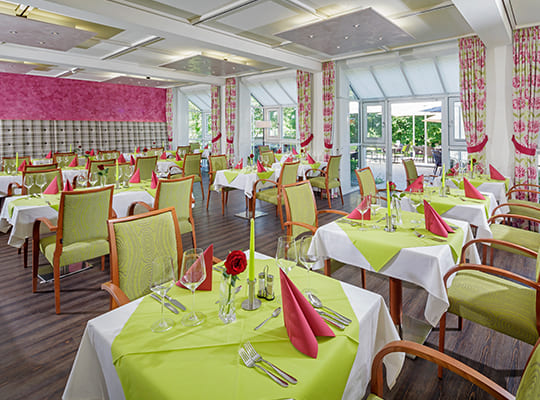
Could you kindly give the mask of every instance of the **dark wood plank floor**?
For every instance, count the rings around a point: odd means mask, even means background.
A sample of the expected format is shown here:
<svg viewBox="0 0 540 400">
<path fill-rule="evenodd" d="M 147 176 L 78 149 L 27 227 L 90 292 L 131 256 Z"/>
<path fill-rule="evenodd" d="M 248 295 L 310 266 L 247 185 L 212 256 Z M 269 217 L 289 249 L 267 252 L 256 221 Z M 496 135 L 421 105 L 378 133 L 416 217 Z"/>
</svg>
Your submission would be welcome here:
<svg viewBox="0 0 540 400">
<path fill-rule="evenodd" d="M 31 270 L 22 268 L 22 256 L 7 244 L 7 234 L 0 234 L 0 336 L 0 399 L 60 399 L 87 321 L 107 311 L 109 302 L 108 296 L 99 289 L 101 283 L 109 279 L 108 270 L 101 272 L 99 268 L 62 280 L 62 315 L 55 315 L 52 284 L 43 285 L 35 295 L 31 291 Z M 524 366 L 532 347 L 466 321 L 463 330 L 450 329 L 447 335 L 447 353 L 475 368 L 512 392 L 516 392 Z M 231 250 L 249 248 L 249 222 L 233 215 L 244 209 L 244 197 L 239 191 L 231 192 L 225 216 L 221 215 L 219 194 L 213 193 L 208 213 L 201 198 L 199 185 L 194 188 L 197 201 L 194 211 L 198 245 L 203 248 L 214 242 L 216 256 L 223 258 Z M 423 361 L 407 359 L 395 389 L 387 393 L 387 399 L 482 399 L 490 397 L 460 378 L 449 373 L 441 380 L 437 379 L 435 365 Z M 274 206 L 263 203 L 261 208 L 269 214 L 256 220 L 256 251 L 270 255 L 275 254 L 276 236 L 281 233 Z M 406 285 L 404 291 L 404 311 L 411 315 L 422 318 L 425 293 L 420 289 Z M 531 277 L 534 273 L 534 261 L 498 252 L 495 263 Z M 387 302 L 388 279 L 368 272 L 367 288 L 382 295 Z M 360 286 L 361 280 L 358 268 L 344 267 L 334 274 L 335 278 Z M 359 194 L 353 193 L 345 197 L 345 210 L 350 210 L 358 204 Z M 439 334 L 435 329 L 428 338 L 427 345 L 436 348 Z M 448 323 L 450 328 L 457 326 L 456 319 L 450 315 Z M 326 201 L 318 200 L 319 209 L 328 207 Z M 190 247 L 189 234 L 183 240 L 185 248 Z M 321 220 L 323 224 L 333 218 L 327 215 Z M 333 203 L 340 210 L 341 202 L 336 199 Z"/>
</svg>

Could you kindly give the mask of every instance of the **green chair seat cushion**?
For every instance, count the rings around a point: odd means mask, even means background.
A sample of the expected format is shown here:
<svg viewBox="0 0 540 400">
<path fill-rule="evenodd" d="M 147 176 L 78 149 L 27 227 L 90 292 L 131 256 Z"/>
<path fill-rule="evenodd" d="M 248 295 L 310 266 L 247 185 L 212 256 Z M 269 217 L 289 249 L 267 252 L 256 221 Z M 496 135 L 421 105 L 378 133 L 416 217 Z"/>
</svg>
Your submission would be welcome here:
<svg viewBox="0 0 540 400">
<path fill-rule="evenodd" d="M 367 400 L 383 400 L 382 398 L 377 396 L 374 394 L 369 394 L 367 398 Z"/>
<path fill-rule="evenodd" d="M 187 220 L 178 220 L 181 234 L 187 233 L 192 231 L 192 227 L 191 223 Z"/>
<path fill-rule="evenodd" d="M 512 199 L 508 201 L 509 204 L 510 214 L 514 214 L 526 216 L 535 218 L 540 220 L 540 211 L 535 210 L 524 207 L 513 207 L 512 204 L 521 205 L 528 205 L 540 208 L 540 204 L 539 203 L 523 200 Z"/>
<path fill-rule="evenodd" d="M 259 191 L 256 194 L 256 198 L 262 201 L 268 202 L 272 204 L 277 205 L 277 187 L 272 187 L 274 188 L 271 188 Z"/>
<path fill-rule="evenodd" d="M 448 296 L 450 304 L 448 311 L 459 316 L 520 340 L 534 345 L 539 337 L 536 327 L 536 317 L 535 304 L 536 292 L 532 289 L 523 285 L 492 275 L 476 271 L 460 271 L 455 277 L 451 285 L 448 289 Z"/>
<path fill-rule="evenodd" d="M 72 243 L 68 245 L 64 245 L 62 249 L 62 253 L 60 257 L 60 266 L 63 266 L 103 256 L 109 254 L 109 241 L 103 238 L 104 239 L 97 239 Z M 42 238 L 40 241 L 40 249 L 51 265 L 53 264 L 55 248 L 56 248 L 56 234 Z"/>
<path fill-rule="evenodd" d="M 312 186 L 323 189 L 326 189 L 326 181 L 325 177 L 313 177 L 315 178 L 310 178 L 309 180 Z M 340 182 L 336 180 L 330 180 L 329 178 L 328 187 L 330 189 L 340 187 Z"/>
<path fill-rule="evenodd" d="M 226 192 L 230 191 L 237 190 L 236 188 L 222 186 L 220 189 L 221 190 Z M 216 190 L 216 188 L 214 184 L 213 183 L 210 187 L 211 192 Z"/>
<path fill-rule="evenodd" d="M 540 399 L 540 346 L 538 346 L 532 355 L 524 372 L 517 391 L 515 399 L 517 400 Z"/>
<path fill-rule="evenodd" d="M 200 175 L 190 175 L 188 176 L 193 176 L 194 180 L 194 182 L 201 182 L 202 180 Z"/>
<path fill-rule="evenodd" d="M 538 251 L 540 240 L 540 233 L 535 232 L 500 224 L 491 224 L 490 228 L 494 237 L 492 238 L 506 241 L 523 246 L 533 251 Z M 520 251 L 506 247 L 497 245 L 493 245 L 493 247 L 514 253 L 515 254 L 530 256 Z"/>
</svg>

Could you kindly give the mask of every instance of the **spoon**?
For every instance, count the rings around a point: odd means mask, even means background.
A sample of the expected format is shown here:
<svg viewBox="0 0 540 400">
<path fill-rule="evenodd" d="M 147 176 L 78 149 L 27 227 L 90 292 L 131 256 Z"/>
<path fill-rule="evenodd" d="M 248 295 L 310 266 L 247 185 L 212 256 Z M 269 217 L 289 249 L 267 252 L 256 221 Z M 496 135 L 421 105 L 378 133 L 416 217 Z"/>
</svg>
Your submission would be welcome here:
<svg viewBox="0 0 540 400">
<path fill-rule="evenodd" d="M 308 293 L 308 298 L 311 304 L 316 308 L 322 308 L 327 310 L 334 314 L 336 319 L 341 322 L 347 325 L 349 325 L 352 321 L 352 320 L 337 312 L 323 305 L 321 300 L 315 295 L 312 293 Z"/>
<path fill-rule="evenodd" d="M 271 316 L 266 319 L 260 324 L 256 327 L 253 329 L 255 330 L 259 329 L 261 327 L 268 321 L 272 318 L 274 318 L 278 316 L 281 312 L 281 307 L 277 307 L 272 313 Z"/>
</svg>

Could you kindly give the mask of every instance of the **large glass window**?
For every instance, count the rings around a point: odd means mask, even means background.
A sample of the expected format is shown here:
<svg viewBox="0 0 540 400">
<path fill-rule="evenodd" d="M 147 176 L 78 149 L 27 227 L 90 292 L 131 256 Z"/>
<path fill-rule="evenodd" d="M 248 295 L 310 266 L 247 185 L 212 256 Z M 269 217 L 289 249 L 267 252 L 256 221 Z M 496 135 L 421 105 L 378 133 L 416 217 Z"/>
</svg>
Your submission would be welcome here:
<svg viewBox="0 0 540 400">
<path fill-rule="evenodd" d="M 252 145 L 256 146 L 264 144 L 268 145 L 274 150 L 280 149 L 287 151 L 292 146 L 298 144 L 297 131 L 297 105 L 273 106 L 264 107 L 253 95 L 251 98 Z M 269 125 L 265 127 L 257 127 L 261 125 Z"/>
<path fill-rule="evenodd" d="M 211 137 L 212 133 L 211 128 L 211 113 L 203 111 L 190 101 L 189 104 L 189 142 L 200 142 L 203 147 L 207 144 L 211 142 Z"/>
</svg>

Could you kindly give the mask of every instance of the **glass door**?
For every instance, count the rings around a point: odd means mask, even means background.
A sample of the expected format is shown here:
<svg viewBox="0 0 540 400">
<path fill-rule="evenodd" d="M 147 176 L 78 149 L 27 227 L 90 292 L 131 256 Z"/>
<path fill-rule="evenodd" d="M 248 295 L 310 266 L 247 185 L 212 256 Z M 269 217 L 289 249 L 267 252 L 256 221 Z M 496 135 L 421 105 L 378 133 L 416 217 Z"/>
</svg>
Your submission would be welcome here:
<svg viewBox="0 0 540 400">
<path fill-rule="evenodd" d="M 280 143 L 280 124 L 281 126 L 280 109 L 278 108 L 265 108 L 265 114 L 266 120 L 271 122 L 271 127 L 265 129 L 265 143 L 270 145 L 274 145 L 274 147 Z"/>
<path fill-rule="evenodd" d="M 362 103 L 362 123 L 360 149 L 359 154 L 362 161 L 361 165 L 370 167 L 372 171 L 378 187 L 382 189 L 387 178 L 387 172 L 391 174 L 391 165 L 387 166 L 388 139 L 389 135 L 386 126 L 386 102 Z M 390 175 L 387 179 L 391 179 Z"/>
</svg>

